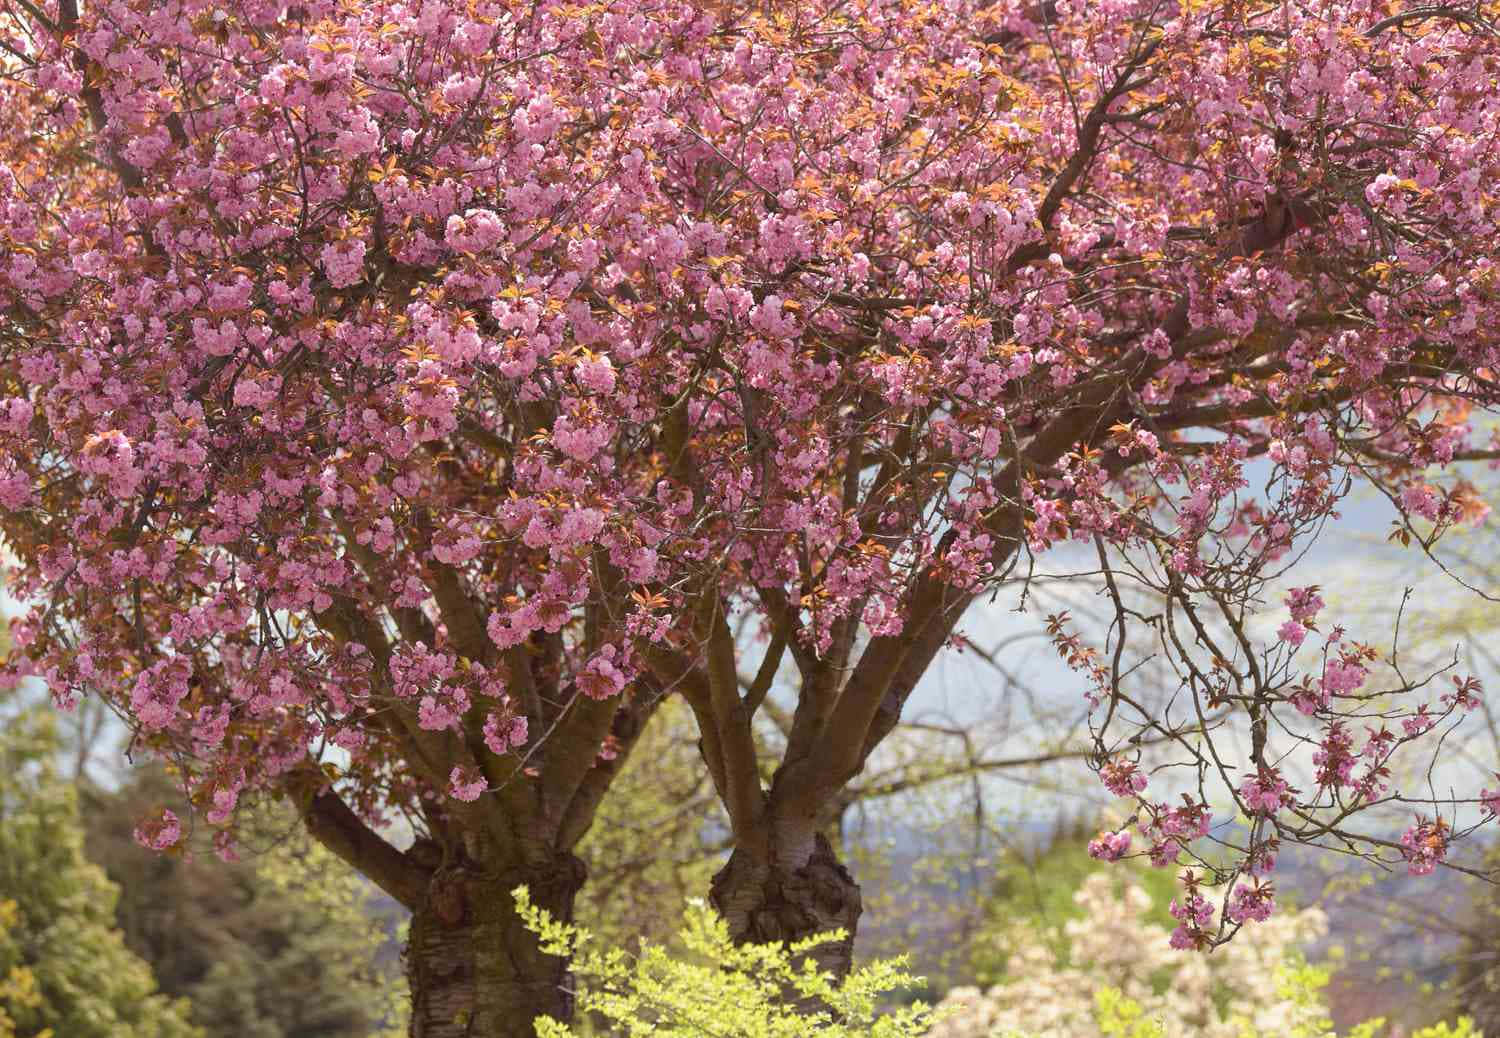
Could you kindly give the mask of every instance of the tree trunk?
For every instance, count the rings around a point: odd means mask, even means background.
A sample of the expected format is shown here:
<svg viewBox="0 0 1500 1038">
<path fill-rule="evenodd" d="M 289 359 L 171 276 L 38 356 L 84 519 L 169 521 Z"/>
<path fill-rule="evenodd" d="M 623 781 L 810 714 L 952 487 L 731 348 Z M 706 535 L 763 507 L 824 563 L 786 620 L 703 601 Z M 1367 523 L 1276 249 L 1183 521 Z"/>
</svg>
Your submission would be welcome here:
<svg viewBox="0 0 1500 1038">
<path fill-rule="evenodd" d="M 729 926 L 730 935 L 738 942 L 762 943 L 789 942 L 837 929 L 845 931 L 845 938 L 820 946 L 811 953 L 818 966 L 841 980 L 851 969 L 854 939 L 862 907 L 860 888 L 822 833 L 805 840 L 781 841 L 771 861 L 762 861 L 738 847 L 712 881 L 711 902 Z"/>
<path fill-rule="evenodd" d="M 404 956 L 412 1003 L 410 1038 L 535 1038 L 534 1020 L 543 1014 L 567 1022 L 573 1014 L 573 998 L 566 960 L 542 953 L 535 938 L 517 916 L 511 891 L 520 884 L 528 887 L 533 902 L 559 920 L 571 922 L 575 897 L 583 885 L 586 873 L 583 863 L 572 854 L 562 854 L 540 867 L 485 869 L 465 860 L 436 871 L 425 902 L 413 915 Z"/>
</svg>

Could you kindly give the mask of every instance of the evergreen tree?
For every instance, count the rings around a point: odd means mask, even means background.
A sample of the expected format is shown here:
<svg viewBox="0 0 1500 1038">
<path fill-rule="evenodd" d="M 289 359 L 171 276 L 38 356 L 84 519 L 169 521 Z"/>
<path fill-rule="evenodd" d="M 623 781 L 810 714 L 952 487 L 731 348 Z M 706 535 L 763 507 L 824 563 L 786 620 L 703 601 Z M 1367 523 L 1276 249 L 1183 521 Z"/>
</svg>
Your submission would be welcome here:
<svg viewBox="0 0 1500 1038">
<path fill-rule="evenodd" d="M 129 948 L 115 924 L 114 910 L 119 891 L 100 868 L 86 860 L 76 794 L 71 784 L 56 774 L 52 760 L 58 746 L 51 714 L 28 711 L 5 719 L 0 728 L 0 1036 L 22 1038 L 195 1038 L 202 1033 L 189 1022 L 187 1004 L 159 993 L 150 966 Z"/>
<path fill-rule="evenodd" d="M 123 888 L 119 917 L 128 943 L 154 965 L 162 988 L 191 1002 L 193 1020 L 212 1038 L 366 1038 L 393 1014 L 385 996 L 397 988 L 393 955 L 383 960 L 378 954 L 388 935 L 369 886 L 340 861 L 310 841 L 295 818 L 279 818 L 270 810 L 239 850 L 244 860 L 226 866 L 205 849 L 190 855 L 158 855 L 136 844 L 131 823 L 181 795 L 164 769 L 138 768 L 116 792 L 90 791 L 86 815 L 89 852 Z"/>
</svg>

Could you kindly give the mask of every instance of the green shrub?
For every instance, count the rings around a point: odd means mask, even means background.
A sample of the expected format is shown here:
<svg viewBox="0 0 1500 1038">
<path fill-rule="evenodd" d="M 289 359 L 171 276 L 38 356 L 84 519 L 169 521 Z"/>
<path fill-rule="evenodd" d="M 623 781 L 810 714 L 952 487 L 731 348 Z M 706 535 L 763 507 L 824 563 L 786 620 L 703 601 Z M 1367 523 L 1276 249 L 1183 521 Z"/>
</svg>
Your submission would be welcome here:
<svg viewBox="0 0 1500 1038">
<path fill-rule="evenodd" d="M 571 1028 L 546 1017 L 538 1023 L 538 1038 L 563 1038 L 590 1033 L 589 1015 L 604 1023 L 607 1034 L 667 1038 L 920 1038 L 932 1023 L 932 1008 L 919 1003 L 885 1011 L 894 993 L 922 983 L 904 971 L 902 959 L 882 960 L 857 970 L 841 983 L 818 971 L 807 953 L 838 934 L 784 945 L 735 945 L 723 921 L 700 901 L 689 902 L 677 942 L 685 951 L 675 956 L 662 945 L 646 942 L 636 954 L 619 947 L 601 947 L 586 929 L 558 922 L 531 902 L 524 887 L 514 891 L 520 913 L 550 953 L 571 956 L 578 989 L 579 1021 Z M 799 1004 L 826 1007 L 815 1011 L 797 1008 Z"/>
</svg>

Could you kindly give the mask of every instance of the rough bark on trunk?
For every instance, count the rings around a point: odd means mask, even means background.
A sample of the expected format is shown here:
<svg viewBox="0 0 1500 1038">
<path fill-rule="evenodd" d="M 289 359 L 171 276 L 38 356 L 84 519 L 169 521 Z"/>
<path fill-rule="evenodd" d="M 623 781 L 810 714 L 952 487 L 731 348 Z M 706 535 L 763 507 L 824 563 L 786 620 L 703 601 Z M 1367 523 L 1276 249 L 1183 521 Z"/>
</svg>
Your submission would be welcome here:
<svg viewBox="0 0 1500 1038">
<path fill-rule="evenodd" d="M 820 832 L 810 840 L 810 852 L 774 855 L 772 861 L 763 861 L 738 848 L 712 881 L 711 900 L 737 942 L 763 943 L 790 942 L 840 928 L 847 934 L 842 940 L 822 945 L 811 954 L 820 967 L 842 980 L 851 969 L 854 939 L 862 907 L 860 888 L 846 867 L 838 859 L 829 841 Z"/>
<path fill-rule="evenodd" d="M 535 1038 L 534 1019 L 544 1014 L 567 1022 L 573 1014 L 573 999 L 566 961 L 542 953 L 535 938 L 516 915 L 511 890 L 525 884 L 534 902 L 559 920 L 571 921 L 574 901 L 585 880 L 585 869 L 579 858 L 563 853 L 544 865 L 498 870 L 463 861 L 440 868 L 435 874 L 425 901 L 413 915 L 404 956 L 412 1003 L 411 1038 Z"/>
</svg>

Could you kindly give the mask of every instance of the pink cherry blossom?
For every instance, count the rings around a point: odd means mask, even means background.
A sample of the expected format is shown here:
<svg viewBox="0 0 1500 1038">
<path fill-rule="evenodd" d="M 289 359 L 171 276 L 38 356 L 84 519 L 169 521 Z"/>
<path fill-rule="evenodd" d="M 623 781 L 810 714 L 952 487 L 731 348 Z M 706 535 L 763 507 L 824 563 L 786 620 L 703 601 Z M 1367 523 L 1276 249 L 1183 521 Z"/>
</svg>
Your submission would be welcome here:
<svg viewBox="0 0 1500 1038">
<path fill-rule="evenodd" d="M 492 713 L 487 716 L 483 726 L 483 735 L 487 747 L 495 754 L 502 755 L 525 744 L 528 737 L 528 725 L 527 718 L 523 716 L 514 716 L 507 719 L 496 713 Z"/>
<path fill-rule="evenodd" d="M 167 809 L 163 809 L 155 819 L 141 822 L 134 830 L 134 838 L 141 846 L 158 851 L 164 851 L 177 845 L 183 836 L 182 827 L 175 813 Z"/>
<path fill-rule="evenodd" d="M 1237 792 L 1247 811 L 1253 815 L 1273 815 L 1296 800 L 1289 786 L 1275 769 L 1267 768 L 1258 774 L 1247 777 L 1238 788 Z"/>
<path fill-rule="evenodd" d="M 1226 918 L 1235 923 L 1267 920 L 1275 909 L 1275 902 L 1272 884 L 1254 880 L 1237 884 L 1224 911 Z"/>
<path fill-rule="evenodd" d="M 455 767 L 450 774 L 448 790 L 449 794 L 456 799 L 465 802 L 474 802 L 487 790 L 488 784 L 484 777 L 461 767 Z"/>
<path fill-rule="evenodd" d="M 1408 872 L 1412 875 L 1423 875 L 1431 873 L 1446 858 L 1450 837 L 1450 827 L 1442 818 L 1430 819 L 1419 817 L 1415 823 L 1404 833 L 1400 841 L 1402 854 L 1408 864 Z"/>
<path fill-rule="evenodd" d="M 1110 792 L 1119 797 L 1131 796 L 1145 790 L 1148 783 L 1148 776 L 1133 762 L 1121 758 L 1105 764 L 1100 771 L 1100 778 Z"/>
<path fill-rule="evenodd" d="M 1132 837 L 1128 831 L 1121 830 L 1116 832 L 1104 832 L 1088 843 L 1088 853 L 1090 857 L 1105 861 L 1116 861 L 1129 852 Z"/>
</svg>

